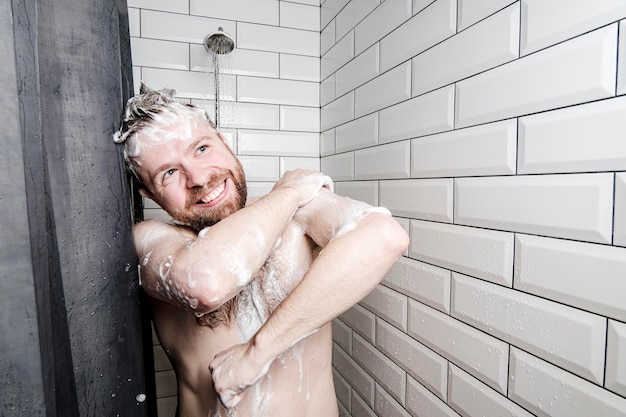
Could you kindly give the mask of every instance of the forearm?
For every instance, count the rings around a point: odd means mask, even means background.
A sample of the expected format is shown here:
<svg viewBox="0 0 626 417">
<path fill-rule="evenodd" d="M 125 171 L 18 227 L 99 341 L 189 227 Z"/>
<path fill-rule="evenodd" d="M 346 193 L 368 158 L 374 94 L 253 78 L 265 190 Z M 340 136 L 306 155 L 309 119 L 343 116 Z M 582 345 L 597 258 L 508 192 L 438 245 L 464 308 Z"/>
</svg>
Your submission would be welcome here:
<svg viewBox="0 0 626 417">
<path fill-rule="evenodd" d="M 294 344 L 338 316 L 363 298 L 381 281 L 385 274 L 406 248 L 408 244 L 408 236 L 398 223 L 389 216 L 377 213 L 369 213 L 359 220 L 357 227 L 330 241 L 320 254 L 300 283 L 280 305 L 251 341 L 251 354 L 262 360 L 271 361 Z"/>
</svg>

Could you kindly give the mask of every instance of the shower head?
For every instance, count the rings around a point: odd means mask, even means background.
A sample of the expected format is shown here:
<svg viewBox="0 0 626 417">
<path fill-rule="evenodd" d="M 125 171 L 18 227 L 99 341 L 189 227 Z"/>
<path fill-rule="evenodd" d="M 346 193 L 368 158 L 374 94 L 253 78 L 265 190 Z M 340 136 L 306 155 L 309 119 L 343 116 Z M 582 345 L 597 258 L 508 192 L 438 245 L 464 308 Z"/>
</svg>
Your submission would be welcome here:
<svg viewBox="0 0 626 417">
<path fill-rule="evenodd" d="M 235 45 L 234 41 L 231 36 L 224 32 L 222 27 L 218 27 L 218 31 L 208 34 L 204 39 L 204 46 L 207 52 L 217 54 L 228 54 L 233 50 Z"/>
</svg>

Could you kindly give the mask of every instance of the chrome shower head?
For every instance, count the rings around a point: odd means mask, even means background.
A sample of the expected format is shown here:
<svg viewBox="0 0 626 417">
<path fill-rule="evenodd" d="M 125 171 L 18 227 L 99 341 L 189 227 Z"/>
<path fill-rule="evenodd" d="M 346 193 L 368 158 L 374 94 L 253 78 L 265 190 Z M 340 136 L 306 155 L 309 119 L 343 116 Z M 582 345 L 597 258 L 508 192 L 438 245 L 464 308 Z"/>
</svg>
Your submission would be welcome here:
<svg viewBox="0 0 626 417">
<path fill-rule="evenodd" d="M 234 49 L 235 43 L 231 36 L 224 32 L 222 27 L 218 27 L 218 31 L 208 34 L 204 39 L 204 44 L 205 50 L 210 53 L 219 54 L 226 54 L 230 53 Z"/>
</svg>

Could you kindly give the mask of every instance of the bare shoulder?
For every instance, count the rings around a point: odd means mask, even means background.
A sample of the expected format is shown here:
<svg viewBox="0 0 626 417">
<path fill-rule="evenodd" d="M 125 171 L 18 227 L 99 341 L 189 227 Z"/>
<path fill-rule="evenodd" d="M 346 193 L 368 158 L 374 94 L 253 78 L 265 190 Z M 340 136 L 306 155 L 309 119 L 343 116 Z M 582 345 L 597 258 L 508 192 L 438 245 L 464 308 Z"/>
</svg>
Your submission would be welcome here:
<svg viewBox="0 0 626 417">
<path fill-rule="evenodd" d="M 149 219 L 135 225 L 133 231 L 136 250 L 140 255 L 150 249 L 159 246 L 165 245 L 170 247 L 182 244 L 196 237 L 195 233 L 190 229 L 186 227 L 154 219 Z"/>
</svg>

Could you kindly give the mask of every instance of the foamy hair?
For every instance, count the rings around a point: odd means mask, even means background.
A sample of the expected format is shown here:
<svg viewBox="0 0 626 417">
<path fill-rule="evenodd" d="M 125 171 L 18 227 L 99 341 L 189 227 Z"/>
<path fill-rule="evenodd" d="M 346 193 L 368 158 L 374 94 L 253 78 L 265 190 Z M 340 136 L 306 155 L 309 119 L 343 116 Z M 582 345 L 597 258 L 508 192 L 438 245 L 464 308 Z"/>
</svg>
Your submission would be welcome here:
<svg viewBox="0 0 626 417">
<path fill-rule="evenodd" d="M 126 106 L 125 113 L 120 128 L 113 136 L 114 142 L 119 144 L 124 143 L 124 157 L 131 172 L 139 179 L 138 171 L 140 167 L 135 160 L 143 148 L 134 140 L 139 132 L 150 138 L 155 132 L 149 128 L 157 129 L 154 125 L 177 121 L 180 116 L 194 114 L 207 121 L 210 127 L 217 132 L 217 128 L 204 109 L 189 104 L 185 104 L 175 100 L 175 90 L 171 89 L 153 90 L 142 83 L 140 89 L 140 94 L 129 99 Z M 175 135 L 169 135 L 170 139 Z"/>
</svg>

